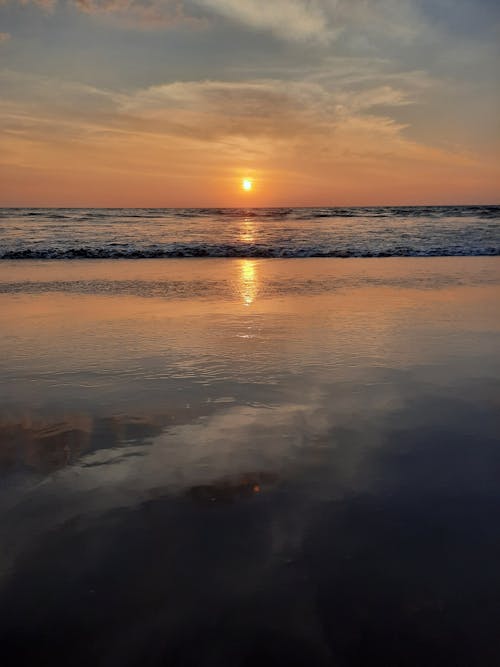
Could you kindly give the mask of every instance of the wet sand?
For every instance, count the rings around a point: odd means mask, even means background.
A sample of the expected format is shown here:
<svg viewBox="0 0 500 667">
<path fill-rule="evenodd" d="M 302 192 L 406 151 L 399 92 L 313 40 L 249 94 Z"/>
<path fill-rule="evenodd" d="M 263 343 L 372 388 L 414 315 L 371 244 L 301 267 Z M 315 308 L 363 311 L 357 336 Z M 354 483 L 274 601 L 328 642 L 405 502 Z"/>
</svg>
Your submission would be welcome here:
<svg viewBox="0 0 500 667">
<path fill-rule="evenodd" d="M 0 264 L 0 601 L 3 615 L 0 639 L 9 665 L 246 665 L 257 662 L 292 665 L 496 665 L 500 663 L 499 476 L 500 262 L 497 258 L 438 258 L 434 259 L 300 260 L 181 260 L 4 262 Z"/>
</svg>

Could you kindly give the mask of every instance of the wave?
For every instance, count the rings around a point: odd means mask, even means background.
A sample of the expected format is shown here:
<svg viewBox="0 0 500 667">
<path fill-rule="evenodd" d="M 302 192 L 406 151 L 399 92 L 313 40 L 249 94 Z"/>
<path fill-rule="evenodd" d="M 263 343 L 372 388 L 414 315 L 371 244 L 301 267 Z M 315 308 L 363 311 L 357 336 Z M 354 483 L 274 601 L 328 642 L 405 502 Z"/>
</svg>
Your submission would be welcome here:
<svg viewBox="0 0 500 667">
<path fill-rule="evenodd" d="M 437 219 L 445 217 L 452 218 L 472 217 L 482 219 L 500 218 L 500 205 L 472 205 L 470 206 L 409 206 L 355 207 L 301 207 L 297 208 L 281 207 L 253 208 L 141 208 L 137 209 L 117 208 L 94 209 L 86 208 L 62 209 L 22 209 L 10 208 L 2 209 L 1 214 L 12 214 L 23 217 L 42 217 L 49 219 L 80 217 L 90 220 L 106 219 L 145 218 L 164 216 L 175 219 L 195 218 L 274 218 L 278 219 L 288 217 L 299 220 L 307 220 L 329 218 L 351 218 L 355 217 L 370 218 L 420 218 Z"/>
<path fill-rule="evenodd" d="M 219 209 L 208 208 L 184 209 L 0 209 L 0 259 L 113 259 L 207 257 L 269 258 L 288 257 L 358 257 L 493 256 L 500 254 L 500 206 L 449 206 L 445 207 L 299 208 Z"/>
<path fill-rule="evenodd" d="M 340 248 L 251 245 L 211 244 L 174 244 L 164 247 L 117 247 L 113 244 L 100 247 L 41 248 L 28 248 L 0 251 L 0 260 L 52 260 L 75 259 L 119 259 L 192 258 L 321 258 L 356 258 L 399 257 L 444 257 L 467 256 L 500 256 L 500 246 L 484 246 L 480 247 L 462 246 L 446 247 L 435 245 L 424 248 L 405 246 L 396 246 L 370 249 L 358 247 L 344 247 Z"/>
</svg>

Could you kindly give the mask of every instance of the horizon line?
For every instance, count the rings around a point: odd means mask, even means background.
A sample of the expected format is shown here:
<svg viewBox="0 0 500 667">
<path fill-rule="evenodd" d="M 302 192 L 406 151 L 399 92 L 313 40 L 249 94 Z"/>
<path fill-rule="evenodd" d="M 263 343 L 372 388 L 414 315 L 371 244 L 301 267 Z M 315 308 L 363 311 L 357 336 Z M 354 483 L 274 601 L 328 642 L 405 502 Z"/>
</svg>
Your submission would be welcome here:
<svg viewBox="0 0 500 667">
<path fill-rule="evenodd" d="M 470 203 L 466 204 L 460 203 L 434 204 L 381 204 L 359 205 L 322 204 L 308 205 L 285 205 L 253 206 L 217 206 L 213 205 L 209 206 L 110 206 L 88 205 L 75 205 L 67 206 L 61 205 L 49 206 L 45 205 L 41 206 L 31 205 L 26 206 L 20 205 L 0 205 L 0 210 L 13 209 L 43 209 L 47 210 L 56 209 L 74 210 L 85 209 L 124 210 L 124 209 L 135 210 L 251 210 L 286 209 L 315 209 L 319 208 L 340 209 L 401 208 L 438 208 L 461 207 L 465 208 L 482 207 L 500 207 L 500 202 L 496 203 Z"/>
</svg>

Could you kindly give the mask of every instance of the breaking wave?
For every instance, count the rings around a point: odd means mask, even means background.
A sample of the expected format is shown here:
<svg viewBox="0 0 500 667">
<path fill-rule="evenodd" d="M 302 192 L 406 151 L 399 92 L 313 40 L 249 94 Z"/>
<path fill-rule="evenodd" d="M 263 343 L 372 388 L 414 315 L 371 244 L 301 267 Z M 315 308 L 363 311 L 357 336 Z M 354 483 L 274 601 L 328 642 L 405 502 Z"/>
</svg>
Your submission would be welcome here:
<svg viewBox="0 0 500 667">
<path fill-rule="evenodd" d="M 118 248 L 114 245 L 99 247 L 42 248 L 25 248 L 17 250 L 10 250 L 0 253 L 0 259 L 20 260 L 69 259 L 140 259 L 173 258 L 316 258 L 322 257 L 329 258 L 419 257 L 489 256 L 500 256 L 500 246 L 475 247 L 448 247 L 432 246 L 424 249 L 396 246 L 391 248 L 375 249 L 363 249 L 352 247 L 336 249 L 313 247 L 305 247 L 214 245 L 201 244 L 197 245 L 177 245 L 161 248 Z"/>
</svg>

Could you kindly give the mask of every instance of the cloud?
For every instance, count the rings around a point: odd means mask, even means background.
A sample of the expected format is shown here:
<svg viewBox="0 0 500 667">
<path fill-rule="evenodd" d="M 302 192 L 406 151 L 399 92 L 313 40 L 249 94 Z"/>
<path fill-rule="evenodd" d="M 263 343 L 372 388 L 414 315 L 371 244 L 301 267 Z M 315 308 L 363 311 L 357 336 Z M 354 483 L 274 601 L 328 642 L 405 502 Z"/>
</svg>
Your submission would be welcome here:
<svg viewBox="0 0 500 667">
<path fill-rule="evenodd" d="M 474 155 L 459 144 L 447 148 L 439 141 L 424 141 L 411 137 L 409 124 L 398 120 L 398 113 L 418 99 L 424 83 L 416 73 L 404 84 L 402 75 L 378 73 L 376 83 L 364 80 L 354 85 L 337 81 L 262 79 L 243 81 L 185 81 L 158 85 L 127 92 L 105 90 L 76 83 L 4 72 L 0 77 L 3 94 L 0 110 L 3 150 L 0 159 L 0 177 L 13 192 L 25 176 L 39 188 L 41 198 L 54 187 L 60 192 L 62 182 L 67 201 L 81 201 L 81 191 L 94 192 L 94 201 L 113 206 L 128 191 L 127 205 L 164 205 L 167 183 L 172 205 L 220 205 L 228 193 L 228 185 L 241 170 L 255 173 L 273 189 L 259 205 L 323 202 L 334 196 L 338 202 L 402 202 L 394 193 L 403 192 L 407 202 L 420 189 L 442 201 L 445 186 L 463 192 L 483 188 L 488 197 L 497 171 L 488 154 Z"/>
<path fill-rule="evenodd" d="M 269 32 L 279 39 L 298 42 L 312 42 L 326 45 L 336 38 L 345 30 L 354 28 L 358 39 L 363 39 L 363 35 L 382 33 L 386 38 L 406 41 L 413 38 L 421 28 L 421 21 L 412 0 L 287 0 L 214 0 L 60 0 L 59 2 L 72 5 L 84 13 L 107 18 L 128 26 L 163 28 L 185 22 L 194 25 L 218 24 L 221 20 L 230 21 L 246 29 Z M 47 10 L 53 10 L 58 0 L 16 0 L 22 4 L 35 4 Z"/>
<path fill-rule="evenodd" d="M 215 13 L 254 29 L 267 30 L 286 40 L 313 41 L 327 43 L 334 40 L 344 29 L 355 26 L 359 34 L 383 32 L 386 36 L 406 40 L 413 38 L 420 30 L 421 22 L 412 0 L 275 0 L 271 2 L 265 0 L 195 0 L 201 5 L 210 9 Z"/>
<path fill-rule="evenodd" d="M 373 109 L 388 109 L 410 104 L 413 100 L 412 85 L 405 89 L 398 80 L 383 83 L 383 74 L 377 74 L 377 84 L 354 86 L 333 80 L 325 82 L 313 80 L 254 79 L 243 81 L 225 81 L 213 80 L 177 82 L 152 86 L 127 93 L 117 93 L 85 85 L 4 71 L 0 76 L 4 93 L 4 109 L 9 100 L 21 105 L 26 110 L 47 111 L 47 119 L 64 117 L 70 121 L 113 122 L 116 128 L 129 124 L 145 131 L 164 132 L 178 136 L 191 136 L 208 141 L 229 136 L 267 137 L 277 139 L 284 137 L 288 139 L 300 133 L 309 137 L 333 130 L 349 118 L 364 116 Z M 387 128 L 391 120 L 382 113 L 377 116 Z"/>
<path fill-rule="evenodd" d="M 197 0 L 200 5 L 208 8 L 217 14 L 224 16 L 251 28 L 268 30 L 281 38 L 295 40 L 318 39 L 324 41 L 332 37 L 334 33 L 328 21 L 328 16 L 325 10 L 325 3 L 320 0 L 274 0 L 270 2 L 266 0 L 247 0 L 243 2 L 236 0 Z"/>
<path fill-rule="evenodd" d="M 46 79 L 35 79 L 28 84 L 27 78 L 5 73 L 2 78 L 6 99 L 2 108 L 6 126 L 12 123 L 17 131 L 43 133 L 52 125 L 57 136 L 85 133 L 85 141 L 92 141 L 92 136 L 101 138 L 133 133 L 137 137 L 166 137 L 171 145 L 193 142 L 198 146 L 217 146 L 219 157 L 240 150 L 240 157 L 259 154 L 273 160 L 308 162 L 312 165 L 356 156 L 356 160 L 380 162 L 386 156 L 447 161 L 451 157 L 440 150 L 420 146 L 405 136 L 406 126 L 392 118 L 390 110 L 413 103 L 412 91 L 389 83 L 359 88 L 336 86 L 331 87 L 315 81 L 286 81 L 278 79 L 259 79 L 247 81 L 189 81 L 153 86 L 130 93 L 115 93 L 77 84 L 56 82 Z M 8 96 L 13 106 L 9 112 Z"/>
<path fill-rule="evenodd" d="M 321 0 L 311 0 L 307 2 L 300 0 L 246 0 L 246 2 L 236 2 L 229 0 L 72 0 L 78 9 L 86 13 L 96 15 L 106 15 L 126 22 L 159 27 L 177 24 L 181 22 L 216 24 L 222 19 L 228 19 L 249 29 L 266 30 L 281 38 L 294 41 L 309 40 L 327 41 L 335 34 L 328 24 L 328 19 Z"/>
<path fill-rule="evenodd" d="M 186 10 L 186 3 L 182 0 L 11 0 L 22 5 L 33 4 L 47 11 L 52 11 L 59 5 L 65 5 L 76 7 L 80 12 L 110 20 L 116 25 L 141 28 L 163 28 L 183 23 L 190 24 L 194 26 L 205 25 L 207 21 L 195 11 Z"/>
<path fill-rule="evenodd" d="M 225 82 L 217 81 L 183 82 L 150 87 L 121 100 L 119 113 L 143 123 L 153 130 L 208 142 L 242 141 L 247 151 L 245 140 L 250 138 L 254 143 L 254 149 L 264 153 L 277 153 L 312 163 L 338 159 L 356 154 L 357 158 L 380 160 L 380 154 L 396 156 L 410 155 L 415 160 L 419 155 L 414 143 L 404 136 L 405 124 L 397 123 L 388 113 L 389 109 L 413 103 L 410 93 L 387 84 L 358 90 L 330 88 L 313 81 L 284 81 L 276 79 L 242 82 Z M 439 151 L 435 151 L 431 159 L 438 159 Z"/>
<path fill-rule="evenodd" d="M 108 17 L 114 19 L 123 24 L 159 28 L 185 23 L 195 25 L 200 25 L 204 23 L 202 18 L 186 12 L 183 0 L 72 0 L 75 6 L 81 11 L 88 14 Z"/>
</svg>

